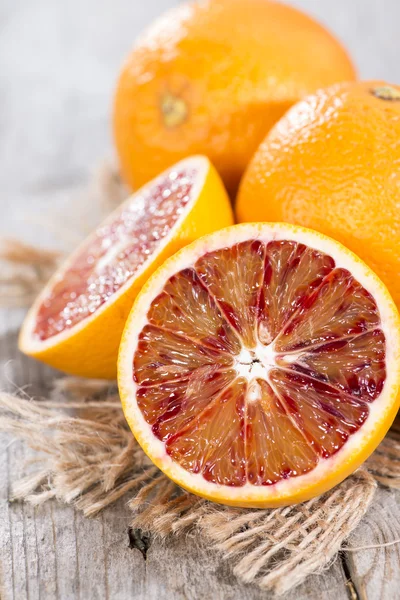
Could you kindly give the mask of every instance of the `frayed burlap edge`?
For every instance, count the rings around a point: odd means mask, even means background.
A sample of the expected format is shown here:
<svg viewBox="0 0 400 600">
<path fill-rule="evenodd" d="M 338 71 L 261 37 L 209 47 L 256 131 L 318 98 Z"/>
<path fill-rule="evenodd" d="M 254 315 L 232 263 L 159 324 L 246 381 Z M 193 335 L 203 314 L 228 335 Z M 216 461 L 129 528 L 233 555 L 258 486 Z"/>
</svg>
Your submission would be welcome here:
<svg viewBox="0 0 400 600">
<path fill-rule="evenodd" d="M 13 239 L 2 239 L 0 243 L 0 307 L 26 307 L 30 304 L 47 281 L 57 266 L 61 253 L 41 249 Z"/>
<path fill-rule="evenodd" d="M 183 491 L 154 467 L 137 443 L 126 425 L 117 393 L 102 382 L 86 382 L 72 377 L 57 381 L 50 399 L 37 402 L 11 394 L 0 393 L 0 429 L 23 440 L 37 453 L 37 470 L 12 485 L 12 500 L 23 500 L 37 505 L 54 498 L 61 502 L 72 504 L 89 518 L 124 496 L 133 513 L 132 527 L 162 538 L 196 529 L 218 550 L 241 581 L 254 584 L 281 595 L 300 583 L 310 574 L 319 572 L 329 565 L 366 512 L 373 498 L 378 482 L 400 488 L 400 436 L 394 429 L 364 466 L 335 488 L 322 496 L 299 505 L 276 509 L 239 509 L 216 505 Z"/>
<path fill-rule="evenodd" d="M 237 509 L 216 505 L 182 491 L 154 467 L 138 445 L 127 426 L 120 405 L 118 394 L 103 382 L 67 378 L 56 381 L 50 398 L 38 402 L 12 394 L 0 393 L 0 429 L 25 441 L 37 454 L 37 469 L 12 486 L 12 500 L 23 500 L 37 505 L 52 499 L 73 505 L 89 518 L 124 496 L 133 512 L 132 527 L 162 538 L 198 530 L 230 565 L 235 575 L 242 581 L 255 583 L 263 589 L 282 594 L 299 584 L 310 574 L 318 573 L 329 565 L 366 512 L 372 501 L 378 483 L 400 489 L 400 432 L 394 428 L 364 466 L 334 489 L 322 496 L 300 505 L 270 510 Z M 33 247 L 16 240 L 5 240 L 0 243 L 0 306 L 28 306 L 60 261 L 63 254 Z M 99 217 L 116 207 L 128 194 L 113 165 L 105 165 L 98 172 L 86 195 L 86 207 L 92 203 L 98 210 Z M 88 229 L 80 221 L 75 233 L 84 238 Z"/>
<path fill-rule="evenodd" d="M 34 246 L 15 239 L 0 239 L 0 307 L 28 307 L 32 302 L 59 264 L 64 254 L 60 251 L 49 250 Z M 95 173 L 92 182 L 71 201 L 70 213 L 75 213 L 75 217 L 71 223 L 71 214 L 66 215 L 66 220 L 60 214 L 57 220 L 61 222 L 65 221 L 73 231 L 67 231 L 68 226 L 56 226 L 43 220 L 42 227 L 48 227 L 61 237 L 74 240 L 66 249 L 67 253 L 72 250 L 74 245 L 86 236 L 96 223 L 107 215 L 129 196 L 129 191 L 122 181 L 114 164 L 110 162 L 102 165 Z M 80 207 L 84 207 L 84 213 L 80 215 Z"/>
</svg>

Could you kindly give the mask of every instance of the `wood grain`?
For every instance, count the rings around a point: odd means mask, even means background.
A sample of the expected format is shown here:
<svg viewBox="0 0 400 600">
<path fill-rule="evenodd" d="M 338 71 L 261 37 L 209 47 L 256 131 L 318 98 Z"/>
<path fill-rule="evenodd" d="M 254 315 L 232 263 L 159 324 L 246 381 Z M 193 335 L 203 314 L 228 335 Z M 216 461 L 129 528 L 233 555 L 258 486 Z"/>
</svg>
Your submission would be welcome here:
<svg viewBox="0 0 400 600">
<path fill-rule="evenodd" d="M 397 540 L 397 543 L 393 545 L 348 552 L 347 559 L 351 576 L 361 600 L 380 599 L 400 599 L 400 492 L 381 488 L 377 492 L 375 501 L 361 523 L 352 536 L 348 545 L 353 548 L 387 544 Z"/>
</svg>

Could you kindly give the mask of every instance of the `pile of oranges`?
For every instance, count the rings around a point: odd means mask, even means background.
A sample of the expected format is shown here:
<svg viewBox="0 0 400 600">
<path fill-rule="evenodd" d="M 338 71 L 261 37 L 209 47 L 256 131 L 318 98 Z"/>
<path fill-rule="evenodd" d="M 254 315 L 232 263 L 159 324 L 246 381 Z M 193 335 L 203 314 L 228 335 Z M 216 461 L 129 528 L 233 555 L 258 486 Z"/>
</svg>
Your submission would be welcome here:
<svg viewBox="0 0 400 600">
<path fill-rule="evenodd" d="M 176 161 L 192 154 L 206 154 L 217 168 L 235 205 L 236 221 L 284 221 L 314 228 L 341 241 L 367 262 L 383 280 L 400 304 L 400 255 L 398 198 L 400 182 L 400 87 L 380 81 L 356 83 L 356 71 L 346 51 L 334 37 L 311 18 L 286 5 L 267 0 L 211 0 L 179 7 L 149 29 L 126 61 L 118 82 L 114 108 L 114 129 L 116 146 L 124 178 L 135 190 Z M 295 108 L 278 121 L 295 104 Z"/>
<path fill-rule="evenodd" d="M 130 428 L 153 462 L 182 487 L 215 501 L 244 506 L 274 506 L 299 502 L 326 491 L 353 471 L 375 448 L 390 427 L 399 405 L 400 365 L 400 288 L 400 208 L 400 87 L 381 81 L 357 82 L 355 69 L 345 49 L 326 29 L 298 10 L 271 0 L 200 0 L 179 6 L 160 19 L 140 38 L 124 65 L 117 84 L 113 115 L 114 137 L 122 175 L 134 193 L 76 251 L 57 272 L 32 307 L 21 332 L 20 347 L 26 353 L 73 374 L 114 379 L 118 375 L 122 403 Z"/>
</svg>

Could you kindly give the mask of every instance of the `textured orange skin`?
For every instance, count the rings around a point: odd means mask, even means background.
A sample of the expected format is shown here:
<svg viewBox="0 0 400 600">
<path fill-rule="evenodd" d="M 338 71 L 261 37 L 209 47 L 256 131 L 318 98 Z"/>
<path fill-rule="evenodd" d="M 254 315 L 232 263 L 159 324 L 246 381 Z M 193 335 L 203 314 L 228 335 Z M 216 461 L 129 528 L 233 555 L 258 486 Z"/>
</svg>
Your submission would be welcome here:
<svg viewBox="0 0 400 600">
<path fill-rule="evenodd" d="M 295 102 L 317 89 L 339 81 L 355 80 L 355 70 L 346 52 L 336 39 L 319 24 L 294 8 L 268 0 L 206 0 L 180 6 L 168 13 L 140 39 L 123 67 L 116 90 L 114 109 L 114 135 L 123 175 L 132 188 L 137 188 L 181 158 L 197 153 L 206 154 L 215 165 L 231 195 L 235 194 L 241 177 L 251 157 L 266 133 Z M 167 127 L 160 107 L 167 94 L 182 101 L 187 113 L 180 125 Z"/>
<path fill-rule="evenodd" d="M 400 100 L 387 100 L 376 98 L 370 91 L 389 84 L 374 81 L 336 85 L 319 92 L 296 105 L 273 129 L 257 151 L 242 181 L 236 208 L 238 222 L 255 221 L 283 221 L 315 229 L 340 241 L 364 260 L 386 284 L 399 308 L 400 305 Z M 389 86 L 400 94 L 400 86 Z"/>
</svg>

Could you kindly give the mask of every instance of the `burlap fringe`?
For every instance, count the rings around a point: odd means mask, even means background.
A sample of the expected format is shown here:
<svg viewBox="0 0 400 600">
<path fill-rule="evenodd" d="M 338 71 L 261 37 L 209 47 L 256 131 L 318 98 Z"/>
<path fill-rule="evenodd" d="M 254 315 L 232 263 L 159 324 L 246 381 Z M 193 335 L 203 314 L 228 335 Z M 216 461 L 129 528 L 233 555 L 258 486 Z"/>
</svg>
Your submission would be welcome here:
<svg viewBox="0 0 400 600">
<path fill-rule="evenodd" d="M 256 582 L 261 588 L 282 594 L 302 582 L 309 574 L 318 572 L 328 566 L 368 509 L 378 483 L 400 488 L 400 435 L 395 429 L 384 441 L 365 466 L 334 489 L 322 496 L 300 505 L 270 510 L 237 509 L 213 504 L 182 491 L 154 467 L 133 438 L 125 422 L 116 391 L 103 382 L 66 378 L 57 381 L 50 399 L 38 402 L 5 393 L 0 394 L 0 421 L 2 430 L 22 439 L 38 453 L 39 469 L 13 485 L 12 500 L 24 500 L 36 505 L 53 498 L 75 506 L 87 516 L 92 516 L 125 495 L 134 514 L 132 526 L 152 535 L 163 538 L 171 534 L 183 534 L 197 528 L 230 564 L 235 575 L 244 582 Z"/>
<path fill-rule="evenodd" d="M 33 301 L 37 295 L 61 261 L 64 255 L 61 251 L 49 250 L 27 244 L 15 239 L 0 239 L 0 307 L 28 307 Z M 80 240 L 85 238 L 89 231 L 103 218 L 113 210 L 124 200 L 129 196 L 129 191 L 120 178 L 116 166 L 112 163 L 104 163 L 96 172 L 93 180 L 87 188 L 76 197 L 71 211 L 77 213 L 72 225 L 71 236 L 67 236 L 66 228 L 56 228 L 53 223 L 52 228 L 64 238 L 73 238 L 66 249 L 68 253 Z M 85 214 L 79 214 L 79 206 L 84 206 Z M 47 228 L 49 224 L 44 221 L 43 226 Z"/>
<path fill-rule="evenodd" d="M 368 509 L 378 483 L 400 489 L 400 428 L 394 428 L 363 467 L 334 489 L 322 496 L 300 505 L 271 510 L 236 509 L 213 504 L 182 491 L 154 467 L 134 439 L 125 422 L 116 389 L 101 381 L 90 381 L 67 377 L 55 381 L 53 392 L 48 399 L 36 402 L 25 397 L 0 392 L 0 429 L 23 440 L 37 452 L 37 470 L 13 484 L 11 500 L 22 500 L 38 505 L 52 498 L 73 505 L 89 518 L 125 495 L 133 514 L 132 527 L 161 538 L 199 530 L 229 563 L 235 575 L 244 582 L 254 582 L 264 589 L 283 594 L 300 583 L 311 573 L 317 573 L 329 565 Z M 6 240 L 0 246 L 0 306 L 27 306 L 59 263 L 62 254 L 32 247 L 14 240 Z M 128 194 L 113 165 L 104 165 L 87 192 L 86 207 L 89 211 L 91 204 L 98 210 L 99 218 L 117 206 Z M 77 228 L 80 238 L 87 234 L 87 228 Z"/>
<path fill-rule="evenodd" d="M 0 240 L 0 306 L 5 307 L 14 306 L 24 307 L 29 306 L 55 269 L 58 263 L 60 257 L 59 253 L 45 250 L 11 239 Z"/>
</svg>

